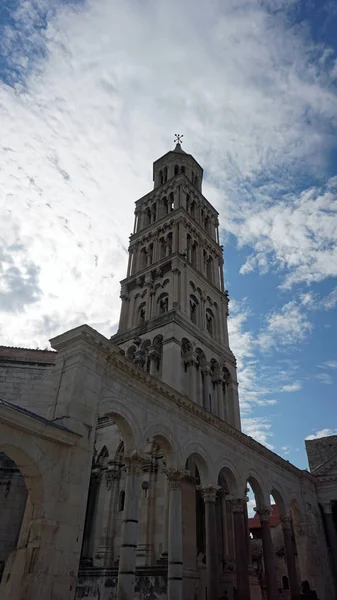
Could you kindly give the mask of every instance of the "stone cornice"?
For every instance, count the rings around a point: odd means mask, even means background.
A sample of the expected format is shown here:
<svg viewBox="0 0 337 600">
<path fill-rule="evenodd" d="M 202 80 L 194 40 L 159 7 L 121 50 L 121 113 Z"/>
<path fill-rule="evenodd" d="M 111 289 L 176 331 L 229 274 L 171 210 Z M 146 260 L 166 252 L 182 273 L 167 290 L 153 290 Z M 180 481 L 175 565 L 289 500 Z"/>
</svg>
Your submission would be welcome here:
<svg viewBox="0 0 337 600">
<path fill-rule="evenodd" d="M 249 436 L 243 433 L 195 403 L 186 396 L 181 395 L 171 387 L 140 369 L 136 367 L 120 354 L 120 349 L 102 335 L 87 325 L 83 325 L 49 341 L 58 350 L 69 350 L 74 343 L 78 348 L 79 340 L 82 348 L 88 345 L 97 351 L 107 363 L 107 369 L 111 365 L 127 376 L 143 384 L 157 395 L 160 394 L 170 402 L 218 430 L 229 438 L 238 442 L 250 451 L 255 452 L 269 461 L 300 479 L 304 479 L 316 484 L 316 478 L 308 472 L 299 469 L 270 450 Z"/>
<path fill-rule="evenodd" d="M 81 436 L 55 423 L 22 408 L 0 400 L 0 422 L 16 428 L 23 431 L 27 432 L 31 435 L 35 435 L 41 438 L 71 446 L 75 445 Z"/>
</svg>

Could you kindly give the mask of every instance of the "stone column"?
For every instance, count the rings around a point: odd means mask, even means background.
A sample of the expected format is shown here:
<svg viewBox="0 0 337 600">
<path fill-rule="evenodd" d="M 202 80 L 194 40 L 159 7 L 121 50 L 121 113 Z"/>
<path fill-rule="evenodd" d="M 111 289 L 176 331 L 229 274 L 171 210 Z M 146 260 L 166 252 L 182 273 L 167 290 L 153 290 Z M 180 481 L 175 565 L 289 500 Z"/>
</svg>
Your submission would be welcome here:
<svg viewBox="0 0 337 600">
<path fill-rule="evenodd" d="M 168 539 L 168 577 L 167 600 L 183 600 L 183 564 L 182 541 L 182 510 L 181 487 L 181 480 L 185 475 L 185 471 L 178 469 L 166 469 L 165 472 L 168 480 L 169 496 L 169 516 Z"/>
<path fill-rule="evenodd" d="M 287 565 L 289 584 L 291 595 L 291 600 L 300 600 L 300 591 L 298 579 L 297 575 L 297 571 L 295 557 L 295 550 L 293 540 L 291 525 L 291 520 L 290 516 L 285 516 L 280 518 L 283 531 L 285 556 Z"/>
<path fill-rule="evenodd" d="M 222 258 L 219 262 L 220 266 L 220 287 L 221 291 L 224 291 L 224 283 L 223 266 L 224 262 Z"/>
<path fill-rule="evenodd" d="M 195 358 L 191 358 L 188 362 L 189 380 L 189 396 L 191 400 L 197 403 L 197 371 L 196 362 Z"/>
<path fill-rule="evenodd" d="M 220 492 L 221 503 L 222 525 L 222 529 L 223 551 L 223 555 L 222 557 L 224 565 L 227 562 L 229 554 L 228 537 L 228 526 L 227 528 L 228 521 L 227 508 L 226 499 L 226 493 L 225 489 L 221 489 Z"/>
<path fill-rule="evenodd" d="M 165 486 L 164 490 L 165 498 L 164 510 L 163 529 L 164 527 L 163 534 L 163 541 L 162 556 L 167 559 L 168 555 L 168 536 L 169 530 L 168 532 L 169 524 L 169 492 L 168 479 L 166 476 L 164 480 L 165 482 Z"/>
<path fill-rule="evenodd" d="M 137 541 L 138 525 L 138 508 L 140 492 L 140 474 L 145 460 L 136 453 L 136 451 L 124 456 L 126 472 L 124 518 L 122 525 L 122 531 L 119 563 L 117 593 L 117 600 L 132 600 L 134 596 L 135 574 Z"/>
<path fill-rule="evenodd" d="M 202 494 L 205 505 L 205 519 L 206 541 L 206 564 L 207 598 L 217 600 L 218 596 L 219 584 L 218 559 L 216 520 L 215 507 L 216 495 L 220 487 L 218 486 L 208 485 L 206 486 L 198 486 Z"/>
<path fill-rule="evenodd" d="M 101 543 L 96 553 L 103 559 L 103 566 L 111 566 L 113 561 L 113 542 L 115 533 L 116 507 L 117 494 L 119 489 L 119 482 L 121 471 L 119 463 L 115 462 L 109 465 L 107 470 L 105 473 L 105 480 L 107 492 L 106 495 L 106 503 L 103 510 L 103 517 L 101 523 Z"/>
<path fill-rule="evenodd" d="M 84 530 L 81 556 L 82 554 L 82 559 L 92 560 L 93 548 L 93 536 L 97 514 L 97 507 L 98 495 L 101 478 L 101 472 L 99 468 L 93 468 L 91 474 L 86 513 Z"/>
<path fill-rule="evenodd" d="M 205 366 L 202 371 L 204 376 L 204 384 L 203 395 L 204 393 L 203 401 L 203 405 L 206 410 L 210 411 L 211 408 L 209 398 L 210 370 L 209 366 Z"/>
<path fill-rule="evenodd" d="M 269 518 L 271 511 L 268 507 L 260 507 L 262 508 L 255 509 L 260 518 L 263 552 L 264 565 L 267 590 L 267 596 L 268 600 L 277 600 L 278 598 L 275 564 L 275 554 L 272 541 Z"/>
<path fill-rule="evenodd" d="M 236 600 L 250 600 L 249 569 L 248 560 L 247 545 L 245 521 L 245 508 L 246 502 L 245 498 L 232 499 L 232 508 L 234 528 L 235 550 L 236 578 L 237 576 L 237 591 Z"/>
<path fill-rule="evenodd" d="M 222 380 L 221 378 L 216 381 L 217 398 L 218 398 L 217 402 L 218 406 L 218 415 L 220 419 L 225 420 L 224 398 L 223 393 L 223 387 Z"/>
<path fill-rule="evenodd" d="M 326 528 L 327 540 L 331 555 L 333 570 L 333 574 L 337 585 L 337 533 L 333 519 L 331 502 L 330 501 L 323 504 L 322 505 L 324 515 L 324 519 Z"/>
</svg>

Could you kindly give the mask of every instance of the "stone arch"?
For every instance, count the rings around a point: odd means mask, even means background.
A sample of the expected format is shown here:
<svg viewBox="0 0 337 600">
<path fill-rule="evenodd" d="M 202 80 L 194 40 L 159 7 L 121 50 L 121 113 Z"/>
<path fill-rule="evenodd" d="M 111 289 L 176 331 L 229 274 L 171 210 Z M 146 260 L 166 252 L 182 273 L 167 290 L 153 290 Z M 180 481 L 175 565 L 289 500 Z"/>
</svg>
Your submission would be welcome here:
<svg viewBox="0 0 337 600">
<path fill-rule="evenodd" d="M 151 424 L 145 431 L 143 434 L 143 448 L 145 453 L 150 453 L 153 441 L 156 441 L 162 449 L 167 461 L 167 467 L 172 468 L 178 468 L 180 463 L 181 450 L 177 442 L 172 435 L 172 433 L 168 428 L 163 425 L 155 424 Z"/>
<path fill-rule="evenodd" d="M 257 509 L 265 507 L 270 505 L 269 495 L 267 499 L 265 491 L 265 487 L 258 474 L 254 470 L 250 469 L 247 474 L 244 484 L 244 489 L 241 491 L 245 492 L 245 486 L 247 482 L 249 484 L 255 497 L 256 505 Z"/>
<path fill-rule="evenodd" d="M 109 452 L 106 445 L 104 445 L 100 451 L 97 458 L 97 464 L 100 464 L 98 465 L 103 466 L 107 461 L 109 457 Z"/>
<path fill-rule="evenodd" d="M 37 447 L 35 442 L 29 435 L 29 439 L 24 436 L 20 437 L 20 445 L 15 445 L 11 439 L 6 440 L 6 435 L 2 431 L 2 438 L 0 442 L 0 451 L 7 455 L 15 464 L 24 477 L 26 487 L 31 501 L 34 506 L 34 514 L 36 518 L 42 517 L 43 513 L 44 489 L 43 477 L 39 467 L 39 463 L 43 457 L 43 453 L 41 449 Z M 36 451 L 36 457 L 32 458 Z"/>
<path fill-rule="evenodd" d="M 183 460 L 182 462 L 185 468 L 186 463 L 189 458 L 193 459 L 199 471 L 201 486 L 209 483 L 215 483 L 210 481 L 210 472 L 211 470 L 210 466 L 212 463 L 211 459 L 205 449 L 201 447 L 200 443 L 193 443 L 186 446 L 183 455 Z"/>
<path fill-rule="evenodd" d="M 238 477 L 233 468 L 226 465 L 221 467 L 218 473 L 217 480 L 218 485 L 219 485 L 227 491 L 225 492 L 234 496 L 238 496 L 239 494 Z M 226 485 L 223 484 L 226 483 Z"/>
<path fill-rule="evenodd" d="M 134 449 L 138 450 L 141 438 L 140 427 L 136 420 L 136 417 L 122 403 L 122 402 L 112 397 L 105 397 L 100 404 L 100 417 L 110 417 L 120 430 L 124 443 L 125 452 L 129 452 Z"/>
<path fill-rule="evenodd" d="M 273 499 L 276 505 L 279 514 L 281 518 L 282 517 L 286 515 L 286 504 L 284 491 L 283 491 L 281 486 L 277 483 L 272 481 L 273 482 L 270 482 L 268 487 L 270 495 Z"/>
</svg>

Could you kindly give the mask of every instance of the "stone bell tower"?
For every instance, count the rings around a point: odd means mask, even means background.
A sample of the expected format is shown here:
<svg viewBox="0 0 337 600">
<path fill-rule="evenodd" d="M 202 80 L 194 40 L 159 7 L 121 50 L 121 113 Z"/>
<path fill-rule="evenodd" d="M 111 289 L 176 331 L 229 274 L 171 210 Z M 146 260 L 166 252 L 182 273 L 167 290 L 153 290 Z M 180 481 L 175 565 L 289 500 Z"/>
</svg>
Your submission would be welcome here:
<svg viewBox="0 0 337 600">
<path fill-rule="evenodd" d="M 136 201 L 134 231 L 130 238 L 127 276 L 121 283 L 121 293 L 122 305 L 118 333 L 111 338 L 113 342 L 121 347 L 128 359 L 222 419 L 240 429 L 240 419 L 235 358 L 229 347 L 227 323 L 228 309 L 228 295 L 224 288 L 222 248 L 219 244 L 218 213 L 202 194 L 203 169 L 193 157 L 181 148 L 181 136 L 177 136 L 175 149 L 167 153 L 153 163 L 153 190 Z"/>
</svg>

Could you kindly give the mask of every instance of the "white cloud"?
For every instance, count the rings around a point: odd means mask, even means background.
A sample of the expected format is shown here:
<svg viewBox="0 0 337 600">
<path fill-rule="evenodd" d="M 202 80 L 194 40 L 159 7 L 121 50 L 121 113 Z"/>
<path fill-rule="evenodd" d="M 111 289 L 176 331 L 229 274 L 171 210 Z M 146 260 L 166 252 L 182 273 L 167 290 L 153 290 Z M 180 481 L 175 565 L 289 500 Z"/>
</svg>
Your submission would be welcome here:
<svg viewBox="0 0 337 600">
<path fill-rule="evenodd" d="M 284 276 L 283 288 L 290 288 L 293 284 L 318 282 L 328 277 L 337 277 L 337 178 L 333 177 L 322 187 L 310 188 L 298 194 L 288 194 L 280 197 L 277 202 L 269 205 L 258 195 L 255 202 L 248 207 L 246 211 L 242 211 L 242 205 L 233 215 L 229 226 L 237 236 L 241 245 L 253 246 L 254 250 L 241 268 L 241 273 L 245 274 L 257 269 L 263 274 L 272 269 L 281 271 Z M 326 308 L 331 308 L 336 305 L 336 290 L 325 300 Z M 310 293 L 303 295 L 302 301 L 307 304 L 314 299 Z"/>
<path fill-rule="evenodd" d="M 272 450 L 275 447 L 268 441 L 272 435 L 271 429 L 271 425 L 268 419 L 261 417 L 244 418 L 242 422 L 243 430 L 246 434 L 252 437 L 265 446 Z"/>
<path fill-rule="evenodd" d="M 312 326 L 302 308 L 296 301 L 290 301 L 283 306 L 281 310 L 273 312 L 266 317 L 265 325 L 260 334 L 258 341 L 262 350 L 269 350 L 270 348 L 289 345 L 296 345 L 303 341 L 312 330 Z"/>
<path fill-rule="evenodd" d="M 321 365 L 320 364 L 320 368 L 329 369 L 337 369 L 337 360 L 331 360 L 327 361 Z"/>
<path fill-rule="evenodd" d="M 315 375 L 315 378 L 323 384 L 330 385 L 334 384 L 333 383 L 333 380 L 330 374 L 328 373 L 319 373 Z"/>
<path fill-rule="evenodd" d="M 302 386 L 301 382 L 297 381 L 292 384 L 284 385 L 281 391 L 287 392 L 291 392 L 298 391 L 302 388 Z"/>
<path fill-rule="evenodd" d="M 337 429 L 324 428 L 326 429 L 319 430 L 314 434 L 312 434 L 306 437 L 305 439 L 307 440 L 311 440 L 329 436 L 336 435 L 337 435 Z"/>
<path fill-rule="evenodd" d="M 337 286 L 322 300 L 321 304 L 324 309 L 329 310 L 335 308 L 337 305 Z"/>
</svg>

